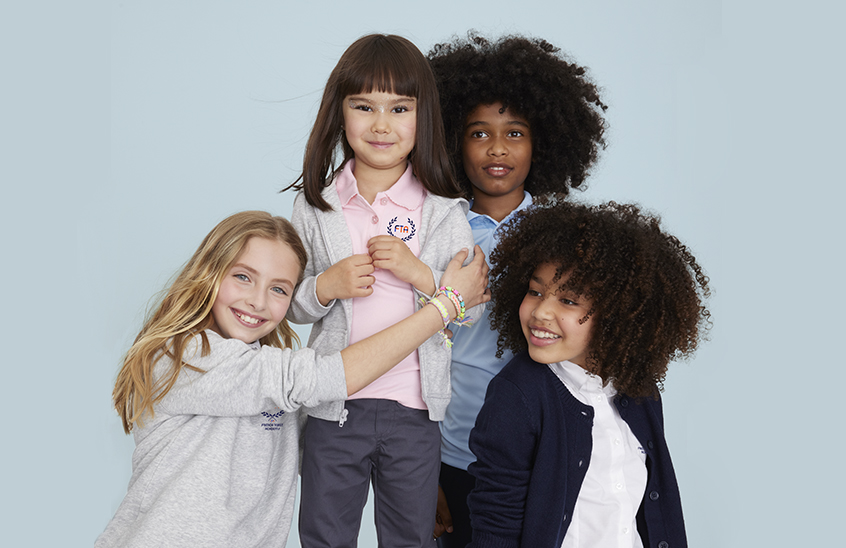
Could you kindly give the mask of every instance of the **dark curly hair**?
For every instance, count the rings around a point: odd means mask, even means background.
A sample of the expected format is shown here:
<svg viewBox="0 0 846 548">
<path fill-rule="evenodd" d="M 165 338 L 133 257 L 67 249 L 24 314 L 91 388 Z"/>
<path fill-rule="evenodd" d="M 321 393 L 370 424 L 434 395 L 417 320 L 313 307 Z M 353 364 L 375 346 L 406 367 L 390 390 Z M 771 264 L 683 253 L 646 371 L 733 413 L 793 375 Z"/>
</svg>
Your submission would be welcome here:
<svg viewBox="0 0 846 548">
<path fill-rule="evenodd" d="M 492 254 L 491 289 L 493 305 L 490 324 L 498 333 L 498 357 L 506 347 L 515 352 L 527 350 L 527 344 L 519 318 L 519 309 L 534 270 L 547 262 L 557 266 L 554 282 L 561 280 L 560 288 L 570 290 L 592 301 L 593 330 L 587 356 L 587 368 L 613 384 L 618 391 L 633 397 L 657 396 L 670 361 L 691 356 L 711 325 L 710 314 L 704 305 L 704 298 L 710 296 L 709 279 L 686 246 L 673 236 L 662 232 L 659 218 L 642 213 L 637 205 L 623 205 L 612 202 L 596 206 L 570 203 L 562 200 L 547 206 L 535 206 L 519 213 L 505 226 L 502 238 Z"/>
<path fill-rule="evenodd" d="M 600 99 L 598 87 L 586 76 L 586 69 L 567 60 L 557 47 L 542 39 L 508 36 L 493 43 L 471 31 L 466 40 L 456 38 L 449 42 L 435 45 L 428 55 L 437 83 L 446 136 L 447 146 L 457 177 L 467 198 L 472 197 L 472 186 L 463 168 L 462 143 L 466 118 L 478 105 L 487 105 L 499 102 L 513 113 L 522 116 L 529 122 L 532 138 L 532 166 L 525 183 L 524 189 L 534 195 L 553 193 L 564 195 L 583 184 L 590 168 L 597 158 L 598 150 L 605 147 L 603 135 L 606 128 L 603 113 L 607 108 Z"/>
</svg>

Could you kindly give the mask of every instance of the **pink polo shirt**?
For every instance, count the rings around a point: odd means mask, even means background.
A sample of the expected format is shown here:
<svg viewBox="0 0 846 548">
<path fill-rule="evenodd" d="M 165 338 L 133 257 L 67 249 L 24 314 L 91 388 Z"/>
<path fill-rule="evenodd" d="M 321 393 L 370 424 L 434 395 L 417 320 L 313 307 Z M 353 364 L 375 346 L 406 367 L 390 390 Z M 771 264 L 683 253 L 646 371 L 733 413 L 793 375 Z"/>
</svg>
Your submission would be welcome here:
<svg viewBox="0 0 846 548">
<path fill-rule="evenodd" d="M 422 208 L 427 192 L 412 173 L 411 164 L 391 188 L 377 194 L 372 204 L 359 194 L 357 183 L 353 174 L 354 160 L 350 160 L 336 179 L 336 186 L 351 239 L 354 254 L 366 254 L 368 241 L 374 236 L 387 234 L 402 239 L 417 257 L 420 252 L 419 239 Z M 352 327 L 348 343 L 352 344 L 378 332 L 413 314 L 415 310 L 415 294 L 411 284 L 401 281 L 388 270 L 376 270 L 371 296 L 352 299 Z M 422 398 L 418 354 L 416 350 L 396 366 L 365 388 L 349 396 L 349 399 L 373 398 L 394 400 L 410 408 L 428 409 Z"/>
</svg>

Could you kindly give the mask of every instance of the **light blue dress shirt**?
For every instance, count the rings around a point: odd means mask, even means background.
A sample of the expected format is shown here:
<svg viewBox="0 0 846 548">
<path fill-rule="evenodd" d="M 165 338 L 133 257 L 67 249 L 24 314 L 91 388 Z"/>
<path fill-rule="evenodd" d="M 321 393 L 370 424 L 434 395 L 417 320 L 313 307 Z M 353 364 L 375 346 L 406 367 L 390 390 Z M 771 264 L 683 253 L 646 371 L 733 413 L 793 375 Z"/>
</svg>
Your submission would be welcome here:
<svg viewBox="0 0 846 548">
<path fill-rule="evenodd" d="M 441 424 L 441 460 L 448 465 L 465 470 L 476 459 L 468 447 L 469 435 L 483 402 L 489 381 L 514 357 L 510 351 L 505 350 L 501 359 L 496 357 L 497 333 L 490 328 L 490 302 L 484 312 L 472 327 L 451 328 L 455 331 L 453 341 L 451 375 L 452 393 L 445 417 Z M 468 211 L 467 218 L 472 230 L 475 243 L 481 247 L 489 264 L 490 255 L 499 240 L 499 228 L 510 220 L 516 212 L 527 208 L 532 202 L 532 196 L 524 190 L 524 198 L 520 205 L 499 223 L 488 216 Z"/>
</svg>

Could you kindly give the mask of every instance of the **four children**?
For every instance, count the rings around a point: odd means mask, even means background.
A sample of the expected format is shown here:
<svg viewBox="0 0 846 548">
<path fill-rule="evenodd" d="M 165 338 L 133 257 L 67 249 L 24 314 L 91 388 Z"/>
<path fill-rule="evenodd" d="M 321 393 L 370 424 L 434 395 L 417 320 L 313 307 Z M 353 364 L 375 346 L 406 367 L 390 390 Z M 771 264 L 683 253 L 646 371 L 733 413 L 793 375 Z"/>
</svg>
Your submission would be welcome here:
<svg viewBox="0 0 846 548">
<path fill-rule="evenodd" d="M 285 544 L 293 507 L 302 405 L 307 408 L 302 465 L 301 542 L 303 546 L 355 546 L 364 503 L 372 481 L 380 546 L 421 546 L 431 542 L 432 530 L 442 546 L 511 546 L 686 545 L 678 491 L 665 441 L 658 389 L 671 359 L 691 355 L 708 323 L 706 278 L 688 250 L 632 205 L 577 206 L 564 201 L 570 189 L 581 186 L 604 144 L 604 105 L 585 71 L 545 41 L 512 36 L 493 43 L 471 33 L 470 38 L 436 46 L 426 59 L 409 40 L 393 35 L 366 35 L 349 47 L 330 76 L 307 147 L 291 224 L 258 211 L 236 214 L 217 226 L 195 253 L 129 351 L 115 388 L 115 404 L 137 444 L 128 494 L 96 546 L 261 546 Z M 293 321 L 314 324 L 307 349 L 294 352 L 286 312 Z M 491 255 L 494 308 L 482 313 L 486 272 L 485 255 Z"/>
</svg>

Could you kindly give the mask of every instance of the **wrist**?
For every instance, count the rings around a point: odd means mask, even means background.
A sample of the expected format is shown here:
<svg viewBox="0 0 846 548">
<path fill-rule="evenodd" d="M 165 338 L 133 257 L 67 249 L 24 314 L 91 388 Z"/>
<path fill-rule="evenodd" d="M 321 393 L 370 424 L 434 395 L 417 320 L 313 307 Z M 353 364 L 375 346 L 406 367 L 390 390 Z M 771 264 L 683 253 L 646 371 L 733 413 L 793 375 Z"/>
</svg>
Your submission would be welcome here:
<svg viewBox="0 0 846 548">
<path fill-rule="evenodd" d="M 317 299 L 321 306 L 326 307 L 334 298 L 327 294 L 326 287 L 323 280 L 325 272 L 323 272 L 316 277 L 315 284 L 315 295 Z"/>
<path fill-rule="evenodd" d="M 441 304 L 446 312 L 445 323 L 445 327 L 457 316 L 458 312 L 456 309 L 455 305 L 447 296 L 442 293 L 437 293 L 432 300 L 441 303 Z"/>
</svg>

